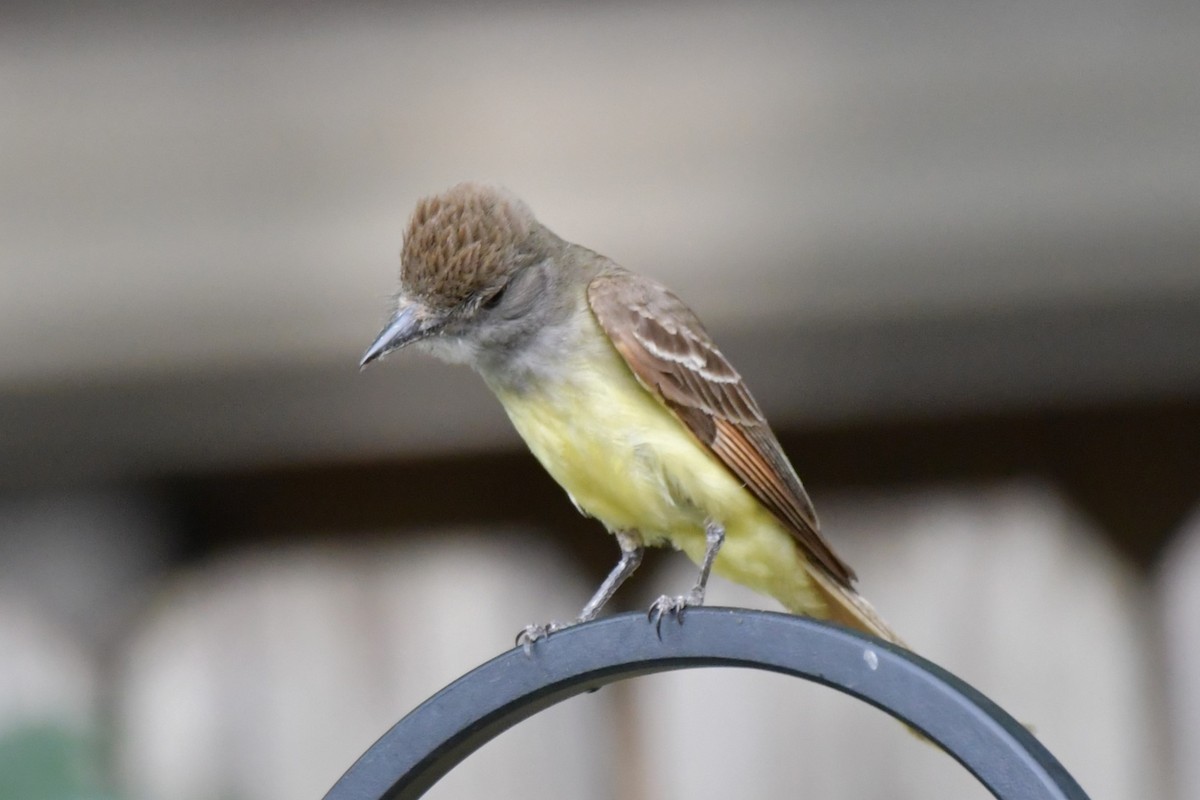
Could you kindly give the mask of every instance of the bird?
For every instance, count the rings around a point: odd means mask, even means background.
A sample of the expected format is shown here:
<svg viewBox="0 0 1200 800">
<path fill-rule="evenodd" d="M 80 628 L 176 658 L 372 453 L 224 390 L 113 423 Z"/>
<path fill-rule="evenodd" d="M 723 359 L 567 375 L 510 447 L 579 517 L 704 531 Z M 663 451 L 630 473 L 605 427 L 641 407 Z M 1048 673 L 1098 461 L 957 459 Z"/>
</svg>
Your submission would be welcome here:
<svg viewBox="0 0 1200 800">
<path fill-rule="evenodd" d="M 360 368 L 404 347 L 422 351 L 446 362 L 469 365 L 482 377 L 533 454 L 582 513 L 599 521 L 617 540 L 620 558 L 571 625 L 592 620 L 640 564 L 646 547 L 670 547 L 681 550 L 700 567 L 696 580 L 686 595 L 660 595 L 647 612 L 658 627 L 670 615 L 682 623 L 687 608 L 702 605 L 712 571 L 777 600 L 791 613 L 832 621 L 903 646 L 903 642 L 855 588 L 856 574 L 824 538 L 809 496 L 744 381 L 688 306 L 666 287 L 587 248 L 562 239 L 538 221 L 528 206 L 505 187 L 468 181 L 418 201 L 403 238 L 398 292 L 390 318 L 361 359 Z M 553 622 L 524 627 L 517 644 L 531 645 L 568 625 Z"/>
</svg>

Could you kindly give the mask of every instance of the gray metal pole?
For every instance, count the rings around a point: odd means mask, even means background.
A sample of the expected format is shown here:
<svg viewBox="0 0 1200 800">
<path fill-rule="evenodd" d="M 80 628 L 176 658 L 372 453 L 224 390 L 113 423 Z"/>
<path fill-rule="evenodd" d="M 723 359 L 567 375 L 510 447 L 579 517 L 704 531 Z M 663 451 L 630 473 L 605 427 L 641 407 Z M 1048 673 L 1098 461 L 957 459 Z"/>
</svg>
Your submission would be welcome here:
<svg viewBox="0 0 1200 800">
<path fill-rule="evenodd" d="M 905 650 L 831 624 L 791 615 L 739 609 L 689 608 L 683 623 L 664 619 L 660 636 L 644 614 L 628 613 L 568 628 L 536 643 L 528 654 L 519 647 L 500 655 L 447 686 L 407 715 L 362 755 L 325 796 L 325 800 L 409 800 L 417 798 L 458 763 L 500 733 L 550 705 L 616 681 L 647 674 L 694 667 L 744 667 L 784 673 L 829 686 L 872 704 L 918 730 L 970 770 L 999 800 L 1088 800 L 1079 785 L 1029 731 L 975 689 L 933 664 Z"/>
</svg>

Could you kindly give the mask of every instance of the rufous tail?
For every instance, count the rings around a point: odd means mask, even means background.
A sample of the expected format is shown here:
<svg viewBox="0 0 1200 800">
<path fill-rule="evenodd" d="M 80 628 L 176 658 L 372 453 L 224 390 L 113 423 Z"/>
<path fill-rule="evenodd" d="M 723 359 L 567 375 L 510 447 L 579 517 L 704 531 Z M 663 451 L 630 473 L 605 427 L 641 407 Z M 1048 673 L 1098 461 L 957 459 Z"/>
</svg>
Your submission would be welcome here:
<svg viewBox="0 0 1200 800">
<path fill-rule="evenodd" d="M 898 636 L 867 601 L 851 588 L 845 587 L 817 568 L 810 568 L 809 573 L 813 580 L 813 585 L 827 606 L 827 619 L 845 625 L 854 629 L 874 635 L 889 642 L 908 649 L 908 645 Z M 929 739 L 913 728 L 906 726 L 907 730 L 918 739 L 930 745 Z"/>
<path fill-rule="evenodd" d="M 867 601 L 851 588 L 845 587 L 826 574 L 819 568 L 809 568 L 814 587 L 827 606 L 827 619 L 863 632 L 868 633 L 907 649 L 907 645 L 890 627 Z"/>
</svg>

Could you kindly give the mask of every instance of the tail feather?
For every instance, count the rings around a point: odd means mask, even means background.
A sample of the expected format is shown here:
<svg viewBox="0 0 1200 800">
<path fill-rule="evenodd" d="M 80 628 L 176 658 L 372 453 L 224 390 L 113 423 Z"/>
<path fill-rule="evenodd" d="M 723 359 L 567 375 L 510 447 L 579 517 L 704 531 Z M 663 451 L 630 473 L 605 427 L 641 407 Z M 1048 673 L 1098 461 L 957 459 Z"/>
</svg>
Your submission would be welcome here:
<svg viewBox="0 0 1200 800">
<path fill-rule="evenodd" d="M 810 567 L 809 573 L 813 580 L 813 586 L 826 604 L 828 619 L 880 638 L 908 649 L 907 644 L 899 637 L 875 610 L 869 602 L 851 588 L 844 586 L 826 574 L 818 567 Z M 794 609 L 798 613 L 805 613 Z"/>
<path fill-rule="evenodd" d="M 875 610 L 868 601 L 852 589 L 837 582 L 818 567 L 808 569 L 814 586 L 826 605 L 826 618 L 860 631 L 870 634 L 907 649 L 911 649 L 890 627 Z M 923 734 L 911 727 L 905 726 L 909 733 L 927 744 L 932 744 Z M 793 613 L 805 613 L 804 611 L 793 609 Z"/>
</svg>

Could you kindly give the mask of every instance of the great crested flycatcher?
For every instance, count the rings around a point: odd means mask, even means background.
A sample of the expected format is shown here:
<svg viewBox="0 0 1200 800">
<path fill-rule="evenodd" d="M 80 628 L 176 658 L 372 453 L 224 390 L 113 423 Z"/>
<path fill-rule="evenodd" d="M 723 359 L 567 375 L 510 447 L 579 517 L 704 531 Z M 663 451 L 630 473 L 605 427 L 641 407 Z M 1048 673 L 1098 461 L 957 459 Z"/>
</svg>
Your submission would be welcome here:
<svg viewBox="0 0 1200 800">
<path fill-rule="evenodd" d="M 397 305 L 393 316 L 362 358 L 362 366 L 410 344 L 449 362 L 469 364 L 482 376 L 533 453 L 583 513 L 599 520 L 617 538 L 622 557 L 579 615 L 578 622 L 590 621 L 638 566 L 645 546 L 674 545 L 701 566 L 698 579 L 687 596 L 661 596 L 650 609 L 658 619 L 702 603 L 710 570 L 777 599 L 791 612 L 833 620 L 894 642 L 900 640 L 853 587 L 855 574 L 822 537 L 811 502 L 747 387 L 688 307 L 665 287 L 583 247 L 564 241 L 538 222 L 526 205 L 503 189 L 466 182 L 418 203 L 404 238 Z M 527 627 L 519 639 L 528 644 L 563 626 L 554 623 Z"/>
</svg>

